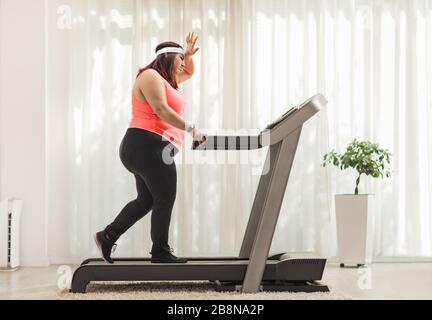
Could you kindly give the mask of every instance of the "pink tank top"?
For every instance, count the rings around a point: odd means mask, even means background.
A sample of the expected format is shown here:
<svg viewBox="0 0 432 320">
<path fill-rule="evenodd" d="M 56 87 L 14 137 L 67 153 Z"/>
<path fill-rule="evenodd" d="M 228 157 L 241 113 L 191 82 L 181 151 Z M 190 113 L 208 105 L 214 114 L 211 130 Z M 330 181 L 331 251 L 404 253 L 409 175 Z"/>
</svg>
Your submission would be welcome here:
<svg viewBox="0 0 432 320">
<path fill-rule="evenodd" d="M 129 125 L 129 128 L 137 128 L 149 131 L 159 135 L 169 141 L 179 150 L 181 149 L 185 134 L 183 130 L 177 129 L 161 119 L 153 110 L 147 102 L 140 102 L 132 93 L 132 119 Z M 168 106 L 178 114 L 182 116 L 184 108 L 184 98 L 181 91 L 175 89 L 163 78 Z"/>
</svg>

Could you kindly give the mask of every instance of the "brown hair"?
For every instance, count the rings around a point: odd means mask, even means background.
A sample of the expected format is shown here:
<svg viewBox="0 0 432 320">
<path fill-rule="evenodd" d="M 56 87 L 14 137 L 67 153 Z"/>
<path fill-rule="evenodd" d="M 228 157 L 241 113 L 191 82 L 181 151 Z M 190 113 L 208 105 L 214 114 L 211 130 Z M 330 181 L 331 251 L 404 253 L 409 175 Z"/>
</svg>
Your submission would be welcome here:
<svg viewBox="0 0 432 320">
<path fill-rule="evenodd" d="M 178 85 L 174 77 L 173 70 L 174 63 L 175 53 L 165 53 L 160 55 L 153 61 L 147 66 L 139 70 L 137 77 L 138 78 L 141 73 L 149 69 L 153 69 L 159 73 L 173 88 L 178 89 Z M 157 46 L 155 53 L 162 49 L 168 47 L 174 47 L 183 49 L 182 46 L 174 42 L 164 42 Z"/>
</svg>

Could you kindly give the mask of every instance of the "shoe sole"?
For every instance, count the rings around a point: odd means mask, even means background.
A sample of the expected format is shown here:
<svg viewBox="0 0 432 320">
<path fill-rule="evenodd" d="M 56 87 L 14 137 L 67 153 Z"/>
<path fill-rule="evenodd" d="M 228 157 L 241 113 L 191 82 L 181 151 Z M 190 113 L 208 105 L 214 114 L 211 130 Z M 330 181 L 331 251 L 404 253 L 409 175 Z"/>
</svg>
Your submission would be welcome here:
<svg viewBox="0 0 432 320">
<path fill-rule="evenodd" d="M 160 264 L 184 264 L 188 263 L 188 260 L 184 261 L 171 261 L 155 260 L 151 260 L 151 263 Z"/>
<path fill-rule="evenodd" d="M 105 258 L 103 254 L 102 248 L 97 234 L 93 234 L 95 235 L 93 237 L 95 241 L 97 246 L 100 253 L 100 255 L 105 262 L 109 264 L 113 264 L 113 262 L 110 262 L 106 259 Z"/>
</svg>

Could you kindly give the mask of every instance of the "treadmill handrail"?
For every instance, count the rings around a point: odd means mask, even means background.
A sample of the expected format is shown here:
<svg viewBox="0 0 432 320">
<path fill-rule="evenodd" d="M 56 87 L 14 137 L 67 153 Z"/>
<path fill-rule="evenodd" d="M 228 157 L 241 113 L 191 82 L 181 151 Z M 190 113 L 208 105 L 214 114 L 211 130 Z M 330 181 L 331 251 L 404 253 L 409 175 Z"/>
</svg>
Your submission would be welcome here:
<svg viewBox="0 0 432 320">
<path fill-rule="evenodd" d="M 199 142 L 194 142 L 192 148 L 194 150 L 254 150 L 273 145 L 281 141 L 300 127 L 323 108 L 328 102 L 324 96 L 319 93 L 298 106 L 291 109 L 280 118 L 270 125 L 257 136 L 209 136 L 204 144 L 199 144 Z"/>
<path fill-rule="evenodd" d="M 261 136 L 208 136 L 206 141 L 202 145 L 195 141 L 193 144 L 193 150 L 253 150 L 262 148 Z"/>
</svg>

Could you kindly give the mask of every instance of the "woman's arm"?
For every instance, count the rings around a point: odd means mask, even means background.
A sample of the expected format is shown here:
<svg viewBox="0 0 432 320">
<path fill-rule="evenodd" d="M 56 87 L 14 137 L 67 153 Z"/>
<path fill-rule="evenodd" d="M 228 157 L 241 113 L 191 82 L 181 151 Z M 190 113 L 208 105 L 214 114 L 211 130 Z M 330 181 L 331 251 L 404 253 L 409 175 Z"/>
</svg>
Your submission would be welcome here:
<svg viewBox="0 0 432 320">
<path fill-rule="evenodd" d="M 185 55 L 185 59 L 184 60 L 185 66 L 184 73 L 191 76 L 195 73 L 195 66 L 194 62 L 193 57 L 192 55 Z"/>
<path fill-rule="evenodd" d="M 158 117 L 169 124 L 181 130 L 186 131 L 192 123 L 186 121 L 169 106 L 166 99 L 165 87 L 162 78 L 157 71 L 150 69 L 143 73 L 139 80 L 138 84 L 141 91 L 149 104 Z M 207 140 L 207 135 L 195 128 L 191 133 L 194 140 L 202 143 Z"/>
<path fill-rule="evenodd" d="M 166 98 L 165 86 L 162 78 L 157 71 L 149 69 L 150 70 L 145 71 L 139 79 L 139 83 L 138 84 L 140 89 L 151 107 L 156 114 L 156 115 L 169 124 L 181 130 L 186 130 L 190 124 L 188 123 L 168 105 Z"/>
<path fill-rule="evenodd" d="M 198 38 L 194 33 L 189 33 L 186 38 L 187 47 L 185 51 L 185 59 L 184 57 L 185 68 L 183 72 L 178 76 L 178 80 L 177 83 L 180 84 L 186 81 L 192 77 L 195 72 L 195 66 L 193 58 L 194 54 L 200 50 L 196 46 L 196 45 Z"/>
</svg>

